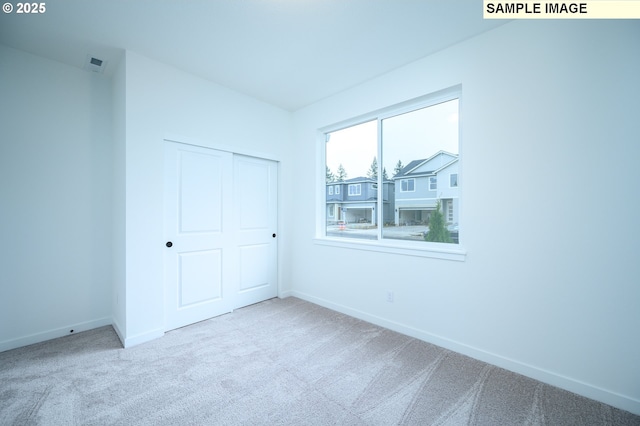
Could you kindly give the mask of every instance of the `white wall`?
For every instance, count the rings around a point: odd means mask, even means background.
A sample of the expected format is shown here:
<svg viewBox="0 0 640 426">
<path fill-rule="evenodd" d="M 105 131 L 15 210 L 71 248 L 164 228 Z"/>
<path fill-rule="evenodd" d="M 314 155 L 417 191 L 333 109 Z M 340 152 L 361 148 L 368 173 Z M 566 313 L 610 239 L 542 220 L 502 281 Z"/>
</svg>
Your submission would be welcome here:
<svg viewBox="0 0 640 426">
<path fill-rule="evenodd" d="M 164 334 L 164 295 L 162 271 L 163 230 L 162 225 L 163 138 L 178 136 L 181 140 L 281 160 L 280 181 L 291 180 L 289 164 L 292 128 L 291 114 L 128 51 L 119 63 L 112 79 L 0 46 L 0 106 L 1 230 L 5 241 L 0 258 L 2 282 L 0 289 L 0 351 L 29 344 L 112 323 L 127 347 Z M 281 288 L 289 275 L 283 260 L 287 255 L 287 231 L 279 232 Z M 287 215 L 280 205 L 282 224 Z M 280 203 L 291 196 L 283 194 Z"/>
<path fill-rule="evenodd" d="M 163 236 L 163 138 L 178 136 L 179 140 L 215 147 L 229 147 L 235 151 L 262 155 L 281 160 L 280 179 L 285 182 L 292 173 L 286 167 L 291 145 L 291 114 L 238 93 L 131 52 L 126 52 L 126 149 L 125 156 L 126 178 L 126 259 L 125 263 L 126 293 L 125 297 L 126 325 L 121 325 L 120 334 L 126 347 L 160 336 L 164 333 L 163 252 L 165 242 Z M 279 233 L 280 259 L 286 258 L 286 232 Z M 287 217 L 281 203 L 288 197 L 283 196 L 280 201 L 281 221 Z M 287 276 L 285 268 L 281 265 L 280 279 Z"/>
<path fill-rule="evenodd" d="M 523 21 L 508 24 L 306 108 L 295 113 L 296 188 L 313 188 L 325 167 L 317 162 L 316 129 L 374 110 L 462 83 L 461 120 L 461 240 L 468 253 L 466 261 L 458 262 L 314 245 L 314 218 L 320 210 L 311 192 L 297 190 L 297 212 L 292 221 L 292 294 L 401 331 L 640 414 L 640 308 L 639 224 L 640 160 L 640 25 L 635 21 L 563 21 L 549 22 Z M 387 289 L 395 291 L 395 303 L 386 302 Z M 365 264 L 377 268 L 353 268 Z"/>
<path fill-rule="evenodd" d="M 0 351 L 68 334 L 72 328 L 76 332 L 111 323 L 111 241 L 111 111 L 110 82 L 103 77 L 0 45 L 0 234 L 2 241 L 0 252 Z"/>
</svg>

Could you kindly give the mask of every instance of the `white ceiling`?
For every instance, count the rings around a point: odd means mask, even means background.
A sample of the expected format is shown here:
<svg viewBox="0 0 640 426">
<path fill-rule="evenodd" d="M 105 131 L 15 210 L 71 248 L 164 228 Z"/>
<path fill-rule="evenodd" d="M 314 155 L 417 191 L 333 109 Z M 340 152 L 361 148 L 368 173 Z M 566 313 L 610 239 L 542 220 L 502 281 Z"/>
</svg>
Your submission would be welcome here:
<svg viewBox="0 0 640 426">
<path fill-rule="evenodd" d="M 46 13 L 37 15 L 0 14 L 0 43 L 81 68 L 89 54 L 107 61 L 105 74 L 109 75 L 126 49 L 171 65 L 287 110 L 295 110 L 502 24 L 505 21 L 483 20 L 481 0 L 128 0 L 46 0 Z"/>
</svg>

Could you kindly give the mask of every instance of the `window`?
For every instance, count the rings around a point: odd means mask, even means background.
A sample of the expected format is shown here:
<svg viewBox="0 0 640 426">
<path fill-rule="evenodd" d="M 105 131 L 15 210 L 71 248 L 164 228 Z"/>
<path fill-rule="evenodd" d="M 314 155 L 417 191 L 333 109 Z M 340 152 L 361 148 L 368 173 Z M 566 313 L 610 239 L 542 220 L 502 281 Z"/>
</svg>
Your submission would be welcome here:
<svg viewBox="0 0 640 426">
<path fill-rule="evenodd" d="M 329 186 L 328 189 L 328 195 L 333 195 L 334 193 L 334 188 L 333 186 Z"/>
<path fill-rule="evenodd" d="M 437 177 L 433 176 L 429 177 L 429 190 L 432 191 L 436 191 L 437 189 Z"/>
<path fill-rule="evenodd" d="M 399 189 L 403 192 L 413 192 L 415 189 L 415 179 L 404 179 L 400 181 L 401 185 L 401 189 Z"/>
<path fill-rule="evenodd" d="M 336 206 L 336 218 L 325 217 L 318 240 L 330 244 L 334 241 L 368 242 L 366 247 L 387 247 L 439 251 L 438 247 L 452 246 L 459 243 L 459 226 L 455 230 L 455 239 L 448 222 L 459 217 L 457 210 L 459 203 L 451 203 L 452 198 L 458 199 L 459 147 L 458 129 L 459 87 L 373 113 L 353 123 L 323 130 L 326 173 L 336 182 L 357 180 L 365 184 L 364 190 L 360 183 L 347 184 L 348 195 L 358 198 L 330 202 Z M 450 188 L 438 190 L 438 174 L 450 177 Z"/>
<path fill-rule="evenodd" d="M 335 194 L 338 195 L 340 194 L 340 185 L 335 185 Z"/>
</svg>

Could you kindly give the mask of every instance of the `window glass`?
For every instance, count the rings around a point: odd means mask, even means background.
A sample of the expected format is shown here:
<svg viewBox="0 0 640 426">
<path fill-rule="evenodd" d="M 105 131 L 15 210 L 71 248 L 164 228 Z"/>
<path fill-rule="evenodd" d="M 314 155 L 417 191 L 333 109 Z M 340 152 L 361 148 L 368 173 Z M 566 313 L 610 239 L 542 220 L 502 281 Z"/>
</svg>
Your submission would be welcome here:
<svg viewBox="0 0 640 426">
<path fill-rule="evenodd" d="M 459 243 L 458 214 L 459 198 L 458 175 L 459 146 L 458 135 L 458 98 L 451 97 L 443 101 L 382 115 L 374 120 L 332 132 L 326 133 L 326 154 L 327 186 L 342 182 L 347 186 L 346 195 L 340 196 L 337 186 L 331 197 L 327 196 L 326 231 L 326 236 L 346 238 L 406 240 L 420 242 Z"/>
<path fill-rule="evenodd" d="M 333 237 L 376 239 L 378 234 L 376 210 L 377 196 L 377 188 L 363 186 L 363 184 L 377 182 L 377 164 L 374 168 L 376 172 L 372 174 L 372 165 L 377 163 L 377 119 L 354 126 L 332 132 L 326 134 L 326 155 L 327 185 L 334 185 L 338 182 L 344 182 L 346 187 L 345 194 L 342 198 L 335 195 L 331 198 L 327 197 L 327 208 L 333 212 L 332 216 L 326 215 L 326 235 Z M 341 194 L 337 185 L 334 194 Z"/>
<path fill-rule="evenodd" d="M 413 192 L 407 193 L 403 186 L 394 194 L 392 208 L 384 222 L 382 233 L 383 238 L 421 241 L 452 242 L 453 223 L 457 214 L 453 203 L 449 204 L 452 210 L 444 206 L 444 199 L 458 198 L 457 189 L 444 191 L 438 189 L 438 178 L 448 179 L 450 174 L 457 173 L 458 161 L 458 99 L 453 99 L 448 101 L 387 118 L 382 120 L 382 151 L 383 165 L 394 172 L 389 183 L 404 182 L 410 179 L 415 182 Z M 435 229 L 430 233 L 430 227 Z"/>
</svg>

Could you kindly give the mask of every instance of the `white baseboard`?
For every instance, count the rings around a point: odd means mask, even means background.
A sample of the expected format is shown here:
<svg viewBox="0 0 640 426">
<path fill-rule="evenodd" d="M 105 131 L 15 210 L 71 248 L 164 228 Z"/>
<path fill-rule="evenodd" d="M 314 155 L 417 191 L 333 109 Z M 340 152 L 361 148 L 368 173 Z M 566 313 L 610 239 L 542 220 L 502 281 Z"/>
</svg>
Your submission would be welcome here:
<svg viewBox="0 0 640 426">
<path fill-rule="evenodd" d="M 143 333 L 130 337 L 126 337 L 122 330 L 120 325 L 114 318 L 112 326 L 124 348 L 129 348 L 164 336 L 164 329 L 158 329 Z"/>
<path fill-rule="evenodd" d="M 473 358 L 566 390 L 603 403 L 640 415 L 640 400 L 599 387 L 524 363 L 492 353 L 455 341 L 377 316 L 304 293 L 296 291 L 292 291 L 280 297 L 293 296 L 327 308 L 380 326 L 436 345 Z"/>
<path fill-rule="evenodd" d="M 287 298 L 288 297 L 294 296 L 294 295 L 292 291 L 285 291 L 283 292 L 279 292 L 278 297 L 278 298 L 283 299 Z"/>
<path fill-rule="evenodd" d="M 116 331 L 122 343 L 124 348 L 128 348 L 159 338 L 164 336 L 165 332 L 163 328 L 147 331 L 130 337 L 126 337 L 123 339 L 122 335 L 117 329 Z"/>
<path fill-rule="evenodd" d="M 118 337 L 120 341 L 124 348 L 124 343 L 125 339 L 124 338 L 124 334 L 121 332 L 121 328 L 116 319 L 114 318 L 112 322 L 112 326 Z"/>
<path fill-rule="evenodd" d="M 80 323 L 72 324 L 62 327 L 13 339 L 0 342 L 0 352 L 9 350 L 57 338 L 66 336 L 112 324 L 112 318 L 101 318 L 94 320 Z"/>
</svg>

